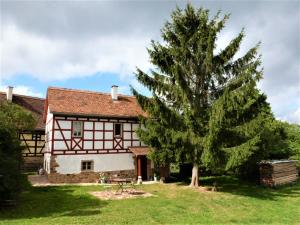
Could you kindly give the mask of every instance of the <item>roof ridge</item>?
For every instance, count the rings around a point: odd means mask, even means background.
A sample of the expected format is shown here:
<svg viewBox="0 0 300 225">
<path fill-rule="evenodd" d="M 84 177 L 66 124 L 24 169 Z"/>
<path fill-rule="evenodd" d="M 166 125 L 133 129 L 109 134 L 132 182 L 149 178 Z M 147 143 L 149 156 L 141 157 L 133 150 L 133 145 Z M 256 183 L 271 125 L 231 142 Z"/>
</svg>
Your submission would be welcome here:
<svg viewBox="0 0 300 225">
<path fill-rule="evenodd" d="M 46 89 L 50 90 L 49 89 L 59 90 L 68 91 L 80 92 L 83 93 L 98 94 L 107 95 L 111 95 L 110 93 L 97 91 L 92 91 L 88 90 L 76 89 L 68 88 L 56 87 L 50 86 Z M 119 94 L 119 96 L 125 97 L 136 98 L 135 96 L 131 95 Z"/>
<path fill-rule="evenodd" d="M 45 100 L 45 98 L 33 96 L 26 95 L 18 94 L 13 93 L 13 96 L 17 96 L 29 98 L 43 100 Z M 2 94 L 6 95 L 6 92 L 4 92 L 0 91 L 0 94 Z"/>
</svg>

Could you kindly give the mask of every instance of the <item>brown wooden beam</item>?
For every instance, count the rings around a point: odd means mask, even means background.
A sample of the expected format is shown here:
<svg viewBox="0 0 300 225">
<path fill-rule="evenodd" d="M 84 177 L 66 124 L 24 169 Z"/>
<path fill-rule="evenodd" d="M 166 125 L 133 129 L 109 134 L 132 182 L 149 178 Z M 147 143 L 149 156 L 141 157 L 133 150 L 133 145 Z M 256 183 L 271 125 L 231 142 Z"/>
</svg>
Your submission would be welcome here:
<svg viewBox="0 0 300 225">
<path fill-rule="evenodd" d="M 142 176 L 142 169 L 141 160 L 141 156 L 137 156 L 138 164 L 138 176 Z"/>
</svg>

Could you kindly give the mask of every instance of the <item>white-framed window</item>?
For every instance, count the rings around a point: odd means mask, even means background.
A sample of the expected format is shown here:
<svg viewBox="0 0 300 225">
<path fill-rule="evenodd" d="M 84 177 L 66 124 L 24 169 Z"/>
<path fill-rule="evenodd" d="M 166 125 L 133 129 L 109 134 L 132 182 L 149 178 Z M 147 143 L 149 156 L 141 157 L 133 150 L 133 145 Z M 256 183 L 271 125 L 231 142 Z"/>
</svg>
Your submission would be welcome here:
<svg viewBox="0 0 300 225">
<path fill-rule="evenodd" d="M 114 136 L 117 137 L 121 137 L 122 135 L 122 124 L 120 123 L 114 123 Z"/>
<path fill-rule="evenodd" d="M 73 127 L 72 131 L 73 137 L 82 137 L 82 133 L 83 123 L 82 121 L 73 121 Z"/>
<path fill-rule="evenodd" d="M 84 172 L 89 171 L 93 171 L 94 167 L 93 169 L 94 165 L 94 162 L 92 161 L 81 161 L 81 171 Z"/>
</svg>

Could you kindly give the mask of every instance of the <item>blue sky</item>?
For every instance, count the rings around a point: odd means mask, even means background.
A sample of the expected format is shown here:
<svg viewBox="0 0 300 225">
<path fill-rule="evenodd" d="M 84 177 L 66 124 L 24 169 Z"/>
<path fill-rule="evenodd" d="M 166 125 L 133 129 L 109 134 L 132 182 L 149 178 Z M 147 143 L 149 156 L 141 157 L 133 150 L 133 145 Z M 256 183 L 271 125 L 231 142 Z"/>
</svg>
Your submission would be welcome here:
<svg viewBox="0 0 300 225">
<path fill-rule="evenodd" d="M 58 87 L 79 89 L 106 92 L 110 92 L 111 86 L 115 84 L 119 86 L 120 92 L 130 95 L 131 94 L 129 85 L 129 81 L 125 79 L 121 79 L 118 74 L 106 73 L 95 73 L 97 74 L 92 74 L 83 78 L 79 77 L 80 78 L 72 78 L 65 80 L 46 81 L 42 81 L 29 75 L 23 74 L 18 75 L 11 78 L 7 81 L 4 78 L 4 83 L 8 83 L 10 85 L 14 87 L 23 86 L 27 87 L 31 87 L 33 93 L 37 96 L 41 97 L 45 97 L 47 87 L 51 86 Z"/>
<path fill-rule="evenodd" d="M 112 84 L 120 86 L 120 93 L 130 94 L 129 84 L 145 94 L 150 95 L 135 79 L 134 74 L 136 67 L 148 72 L 152 67 L 149 60 L 146 48 L 152 39 L 160 41 L 160 29 L 169 17 L 170 13 L 177 6 L 184 7 L 187 1 L 35 1 L 11 1 L 1 0 L 0 5 L 0 90 L 4 91 L 7 85 L 14 86 L 15 93 L 44 97 L 48 86 L 52 86 L 108 92 Z M 259 84 L 259 88 L 267 95 L 273 111 L 277 118 L 300 124 L 300 2 L 295 0 L 252 1 L 189 1 L 195 6 L 208 8 L 213 15 L 219 10 L 225 13 L 231 13 L 231 17 L 217 40 L 217 52 L 223 48 L 245 27 L 246 35 L 238 56 L 242 56 L 246 51 L 260 41 L 262 42 L 260 50 L 264 69 L 264 78 Z"/>
</svg>

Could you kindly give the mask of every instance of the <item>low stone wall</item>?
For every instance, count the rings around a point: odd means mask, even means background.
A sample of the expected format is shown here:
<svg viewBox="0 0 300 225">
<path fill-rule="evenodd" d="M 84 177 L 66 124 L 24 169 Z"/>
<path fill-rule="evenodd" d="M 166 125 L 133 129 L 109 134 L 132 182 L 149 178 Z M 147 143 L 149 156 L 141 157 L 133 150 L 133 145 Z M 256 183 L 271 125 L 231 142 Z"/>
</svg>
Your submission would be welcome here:
<svg viewBox="0 0 300 225">
<path fill-rule="evenodd" d="M 21 169 L 26 172 L 37 172 L 40 167 L 43 167 L 43 156 L 39 156 L 35 157 L 31 156 L 33 157 L 23 157 L 23 162 L 22 167 Z"/>
<path fill-rule="evenodd" d="M 104 174 L 108 179 L 113 178 L 117 176 L 119 178 L 131 178 L 135 179 L 136 178 L 135 171 L 133 170 L 124 170 L 120 171 L 116 171 L 98 172 L 84 172 L 77 174 L 62 174 L 52 173 L 47 175 L 48 177 L 48 181 L 51 183 L 95 183 L 99 182 L 100 174 Z"/>
</svg>

